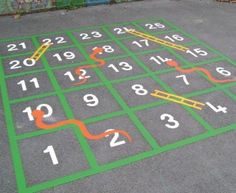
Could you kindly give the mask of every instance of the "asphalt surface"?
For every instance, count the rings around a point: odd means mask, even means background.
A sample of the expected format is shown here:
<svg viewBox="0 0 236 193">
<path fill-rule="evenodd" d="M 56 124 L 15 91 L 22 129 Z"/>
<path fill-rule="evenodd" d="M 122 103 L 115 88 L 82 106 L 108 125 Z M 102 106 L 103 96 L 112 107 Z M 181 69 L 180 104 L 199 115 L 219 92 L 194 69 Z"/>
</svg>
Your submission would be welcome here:
<svg viewBox="0 0 236 193">
<path fill-rule="evenodd" d="M 123 167 L 114 169 L 110 171 L 43 191 L 45 193 L 116 193 L 120 192 L 141 193 L 236 193 L 236 139 L 236 131 L 231 132 L 186 146 L 176 150 L 158 155 Z M 212 1 L 176 0 L 162 0 L 158 1 L 152 0 L 147 1 L 90 7 L 71 11 L 62 10 L 35 14 L 26 15 L 17 20 L 10 17 L 0 17 L 0 38 L 6 38 L 36 34 L 47 32 L 59 31 L 70 28 L 78 28 L 82 26 L 98 25 L 119 22 L 131 21 L 137 19 L 159 17 L 172 21 L 176 25 L 182 27 L 186 31 L 199 38 L 218 50 L 236 60 L 235 46 L 236 44 L 236 17 L 235 13 L 236 5 L 230 4 L 217 3 Z M 7 193 L 12 193 L 17 192 L 14 173 L 9 152 L 9 147 L 4 120 L 5 119 L 1 118 L 0 127 L 1 131 L 0 136 L 0 192 Z M 72 133 L 61 131 L 54 135 L 52 140 L 59 143 L 65 136 L 64 143 L 70 144 L 76 153 L 70 153 L 74 160 L 78 160 L 82 162 L 82 169 L 87 168 L 84 158 L 75 156 L 81 151 L 74 143 Z M 39 174 L 37 171 L 30 171 L 27 175 L 33 175 L 37 174 L 34 179 L 30 180 L 29 184 L 38 182 L 57 175 L 57 173 L 52 173 L 48 176 L 44 174 L 50 171 L 50 167 L 45 167 Z M 23 155 L 31 150 L 26 139 L 21 145 Z M 107 161 L 98 150 L 99 163 L 103 163 Z M 223 125 L 224 121 L 217 120 L 210 120 L 212 124 Z M 39 138 L 33 142 L 38 145 L 48 140 Z M 78 169 L 68 159 L 69 170 Z M 26 159 L 27 167 L 34 168 L 34 164 Z M 202 129 L 190 122 L 196 129 L 196 134 Z M 117 121 L 128 125 L 126 118 Z M 139 150 L 140 145 L 138 143 L 131 151 Z M 62 168 L 58 172 L 68 171 L 68 167 Z M 24 127 L 25 131 L 29 131 L 33 129 L 32 127 Z M 70 97 L 73 105 L 76 95 Z M 2 107 L 2 103 L 0 106 L 0 113 L 3 117 Z M 218 101 L 226 101 L 223 98 L 215 99 Z M 183 113 L 176 108 L 176 114 Z M 141 145 L 146 150 L 146 144 L 142 143 Z M 56 101 L 53 97 L 47 101 Z M 31 156 L 37 158 L 37 152 Z M 119 108 L 114 105 L 110 104 L 112 108 Z M 168 139 L 163 138 L 163 145 Z M 37 167 L 44 167 L 38 162 Z M 13 98 L 19 94 L 12 93 Z M 230 119 L 236 119 L 233 114 Z M 96 93 L 105 93 L 102 90 Z M 140 138 L 134 133 L 134 137 Z M 231 89 L 234 93 L 236 89 Z M 155 115 L 155 111 L 150 114 Z M 110 155 L 112 160 L 114 155 Z M 209 96 L 210 99 L 215 96 Z M 235 105 L 231 107 L 235 109 Z"/>
</svg>

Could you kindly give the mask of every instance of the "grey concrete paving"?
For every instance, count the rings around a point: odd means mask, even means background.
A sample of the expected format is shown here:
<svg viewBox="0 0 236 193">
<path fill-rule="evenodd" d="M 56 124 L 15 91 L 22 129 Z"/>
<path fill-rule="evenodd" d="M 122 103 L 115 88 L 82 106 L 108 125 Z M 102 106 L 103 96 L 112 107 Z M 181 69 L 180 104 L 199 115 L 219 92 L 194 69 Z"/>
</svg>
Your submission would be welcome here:
<svg viewBox="0 0 236 193">
<path fill-rule="evenodd" d="M 120 168 L 61 186 L 44 191 L 44 193 L 116 193 L 120 192 L 139 193 L 236 193 L 236 132 L 234 131 L 229 133 L 190 145 L 183 148 L 166 153 Z M 27 15 L 23 16 L 20 20 L 15 20 L 11 17 L 0 17 L 0 38 L 4 38 L 29 35 L 63 30 L 67 28 L 76 28 L 87 25 L 95 25 L 108 23 L 128 21 L 150 17 L 162 17 L 169 20 L 200 39 L 205 41 L 213 47 L 217 49 L 236 60 L 235 45 L 236 47 L 236 15 L 235 13 L 236 5 L 216 3 L 210 0 L 203 1 L 197 0 L 148 0 L 141 2 L 127 3 L 109 6 L 100 6 L 85 8 L 67 12 L 62 10 L 58 11 Z M 7 153 L 9 150 L 4 122 L 1 117 L 0 127 L 1 131 L 0 138 L 0 192 L 7 193 L 17 192 L 15 182 L 14 175 L 9 155 Z"/>
</svg>

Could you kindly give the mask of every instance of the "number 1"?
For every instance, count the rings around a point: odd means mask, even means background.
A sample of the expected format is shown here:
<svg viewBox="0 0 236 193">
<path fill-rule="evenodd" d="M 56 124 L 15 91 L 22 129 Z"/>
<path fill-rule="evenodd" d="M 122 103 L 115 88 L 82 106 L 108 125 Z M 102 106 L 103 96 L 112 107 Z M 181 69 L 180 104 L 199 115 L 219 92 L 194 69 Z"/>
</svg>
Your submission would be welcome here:
<svg viewBox="0 0 236 193">
<path fill-rule="evenodd" d="M 51 162 L 52 160 L 53 165 L 55 165 L 59 164 L 58 160 L 53 147 L 52 145 L 49 146 L 42 152 L 46 154 L 46 153 L 50 153 L 49 154 L 51 158 Z"/>
</svg>

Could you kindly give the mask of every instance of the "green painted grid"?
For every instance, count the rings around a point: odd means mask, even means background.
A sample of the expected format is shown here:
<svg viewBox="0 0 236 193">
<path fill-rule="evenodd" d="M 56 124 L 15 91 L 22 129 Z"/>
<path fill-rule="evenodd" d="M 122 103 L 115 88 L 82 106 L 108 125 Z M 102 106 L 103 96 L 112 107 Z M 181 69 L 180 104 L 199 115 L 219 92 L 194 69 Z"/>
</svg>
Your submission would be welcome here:
<svg viewBox="0 0 236 193">
<path fill-rule="evenodd" d="M 15 174 L 17 187 L 19 191 L 23 193 L 25 190 L 25 178 L 23 170 L 22 161 L 21 163 L 20 153 L 16 138 L 15 139 L 16 134 L 14 128 L 14 124 L 12 117 L 12 113 L 10 107 L 8 94 L 7 90 L 7 86 L 4 77 L 2 62 L 2 58 L 0 56 L 0 77 L 1 87 L 2 101 L 5 118 L 7 131 L 8 135 L 9 143 L 11 154 L 12 161 Z"/>
<path fill-rule="evenodd" d="M 30 55 L 34 53 L 34 51 L 30 51 L 26 52 L 20 52 L 16 54 L 12 53 L 11 53 L 7 55 L 2 55 L 3 59 L 12 58 L 23 56 L 25 56 Z M 100 39 L 90 42 L 86 42 L 80 41 L 80 44 L 88 46 L 91 45 L 103 43 L 107 43 L 112 41 L 112 40 L 108 38 L 109 39 L 98 40 Z M 48 51 L 54 51 L 68 48 L 72 48 L 76 47 L 72 44 L 68 44 L 64 45 L 58 45 L 54 47 L 49 48 Z M 130 39 L 134 39 L 137 37 L 130 36 L 127 36 L 123 37 L 117 37 L 118 39 L 125 40 Z M 163 34 L 163 31 L 159 32 L 151 33 L 154 35 L 158 35 Z M 172 30 L 165 31 L 166 33 L 173 32 L 174 32 L 173 28 Z M 64 33 L 65 33 L 65 31 L 61 31 Z M 189 44 L 187 43 L 186 43 L 187 45 Z M 183 45 L 185 45 L 184 43 Z"/>
<path fill-rule="evenodd" d="M 186 32 L 179 27 L 176 26 L 172 23 L 162 18 L 161 20 L 167 23 L 175 29 L 179 30 L 180 31 L 188 37 L 192 38 L 193 39 L 203 45 L 211 51 L 217 55 L 221 55 L 219 56 L 224 59 L 230 63 L 231 65 L 236 66 L 236 62 L 232 60 L 232 59 L 225 55 L 221 52 L 215 49 L 214 49 L 211 47 L 205 42 L 201 40 L 200 40 L 192 35 Z M 230 91 L 223 89 L 221 89 L 224 93 L 225 94 L 234 100 L 235 100 L 234 93 L 233 95 Z M 209 81 L 206 76 L 205 77 L 202 73 L 198 73 L 201 75 L 207 80 L 218 88 L 219 88 L 220 90 L 221 86 L 220 84 L 216 84 Z M 191 66 L 191 63 L 187 61 L 185 62 L 189 63 Z"/>
<path fill-rule="evenodd" d="M 203 126 L 203 128 L 207 129 L 208 130 L 212 129 L 208 123 L 204 120 L 190 108 L 185 106 L 183 106 L 184 109 L 188 111 L 195 120 Z M 154 80 L 161 85 L 161 87 L 165 89 L 167 91 L 173 94 L 176 94 L 171 87 L 158 78 L 157 76 L 151 75 L 152 79 Z M 136 58 L 136 57 L 134 54 L 133 58 L 136 59 L 136 62 L 141 64 L 144 67 L 142 68 L 146 68 L 146 71 L 149 73 L 151 73 L 151 70 L 144 65 L 146 64 L 144 64 Z M 174 51 L 173 52 L 171 48 L 166 48 L 166 50 L 175 56 L 179 59 L 181 59 L 182 58 L 177 55 L 176 55 Z M 138 29 L 142 28 L 141 29 L 143 28 L 141 27 L 134 22 L 133 23 Z M 131 54 L 133 54 L 132 52 Z"/>
<path fill-rule="evenodd" d="M 47 74 L 56 93 L 59 99 L 59 101 L 68 119 L 74 119 L 74 117 L 69 105 L 65 97 L 61 91 L 60 87 L 57 81 L 53 72 L 50 68 L 45 56 L 42 56 L 42 61 L 46 70 Z M 76 126 L 72 125 L 72 129 L 73 128 L 77 138 L 85 155 L 86 158 L 91 168 L 95 168 L 97 167 L 97 163 L 91 149 L 90 148 L 87 142 L 83 136 L 81 132 Z M 39 48 L 40 44 L 34 35 L 32 38 L 32 40 L 36 47 L 37 45 Z"/>
<path fill-rule="evenodd" d="M 200 138 L 199 136 L 197 142 L 198 140 L 207 138 L 211 136 L 214 136 L 222 132 L 229 131 L 229 130 L 234 128 L 235 126 L 235 124 L 228 126 L 219 130 L 217 130 L 217 132 L 213 134 L 211 132 L 210 136 L 208 133 L 208 135 L 204 135 L 205 136 L 208 136 L 206 137 L 201 137 L 204 136 L 202 135 L 201 136 Z M 181 145 L 180 145 L 181 147 L 184 144 L 189 144 L 189 142 L 186 143 L 187 140 L 181 140 L 182 142 L 180 143 L 176 142 L 179 144 L 183 144 Z M 172 144 L 165 146 L 167 148 L 163 148 L 163 151 L 173 150 L 171 149 L 173 148 L 169 149 L 168 149 Z M 37 188 L 38 185 L 36 185 L 32 187 L 27 190 L 32 191 L 34 188 L 35 187 Z M 112 163 L 107 165 L 108 168 L 112 169 L 114 167 L 111 167 Z M 46 188 L 40 185 L 44 185 L 44 183 L 40 184 L 39 186 L 43 187 L 44 190 Z M 146 157 L 150 157 L 146 155 L 142 158 L 142 159 Z M 88 175 L 90 175 L 92 175 L 90 171 L 90 174 L 89 173 L 89 172 L 88 171 Z M 120 164 L 123 165 L 123 164 L 125 165 L 124 163 L 122 164 L 122 159 Z M 154 155 L 159 153 L 157 152 L 155 152 Z M 78 177 L 79 174 L 74 174 Z M 154 152 L 148 152 L 150 154 Z M 62 181 L 61 180 L 59 184 L 61 184 Z M 136 159 L 139 160 L 139 159 L 140 158 Z M 129 162 L 130 163 L 133 161 Z M 222 88 L 224 88 L 223 86 Z M 174 147 L 173 149 L 175 149 Z M 133 157 L 135 157 L 134 155 Z M 84 173 L 86 173 L 85 171 Z M 47 184 L 46 182 L 45 184 Z M 37 191 L 39 190 L 37 190 L 35 190 Z M 161 151 L 160 152 L 161 154 Z M 69 180 L 69 177 L 68 178 Z M 50 186 L 50 183 L 49 184 Z"/>
</svg>

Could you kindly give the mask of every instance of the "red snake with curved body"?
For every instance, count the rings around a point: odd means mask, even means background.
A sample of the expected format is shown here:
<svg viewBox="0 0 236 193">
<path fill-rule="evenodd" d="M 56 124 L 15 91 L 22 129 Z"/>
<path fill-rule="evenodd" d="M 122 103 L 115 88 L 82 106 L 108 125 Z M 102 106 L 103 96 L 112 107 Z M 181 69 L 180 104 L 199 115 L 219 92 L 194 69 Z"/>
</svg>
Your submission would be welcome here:
<svg viewBox="0 0 236 193">
<path fill-rule="evenodd" d="M 236 80 L 236 79 L 229 79 L 223 80 L 219 80 L 213 77 L 209 71 L 207 69 L 199 67 L 189 68 L 191 69 L 185 69 L 181 68 L 179 64 L 175 61 L 174 60 L 170 60 L 166 62 L 167 65 L 171 67 L 174 67 L 177 71 L 187 74 L 192 73 L 196 71 L 199 71 L 204 73 L 209 79 L 210 80 L 213 82 L 220 83 L 224 83 L 235 82 Z"/>
<path fill-rule="evenodd" d="M 125 131 L 116 129 L 107 131 L 103 133 L 95 135 L 90 133 L 87 128 L 85 124 L 82 121 L 73 119 L 69 120 L 60 121 L 55 123 L 49 124 L 44 123 L 43 121 L 43 117 L 45 113 L 41 110 L 35 110 L 33 111 L 32 112 L 32 116 L 34 117 L 36 126 L 40 128 L 41 129 L 46 129 L 44 130 L 53 129 L 62 126 L 68 125 L 69 124 L 73 124 L 79 127 L 82 133 L 87 139 L 94 140 L 98 140 L 104 138 L 109 135 L 113 134 L 118 133 L 122 135 L 128 139 L 131 143 L 132 139 L 131 136 Z"/>
<path fill-rule="evenodd" d="M 96 55 L 103 52 L 103 48 L 98 48 L 94 49 L 94 50 L 92 54 L 90 54 L 90 58 L 95 61 L 99 63 L 95 65 L 84 65 L 79 67 L 75 69 L 75 73 L 80 77 L 82 78 L 82 81 L 79 82 L 74 84 L 75 85 L 81 85 L 86 83 L 88 79 L 85 75 L 82 75 L 82 70 L 85 69 L 100 67 L 104 66 L 105 65 L 105 61 L 102 59 L 97 58 Z"/>
</svg>

